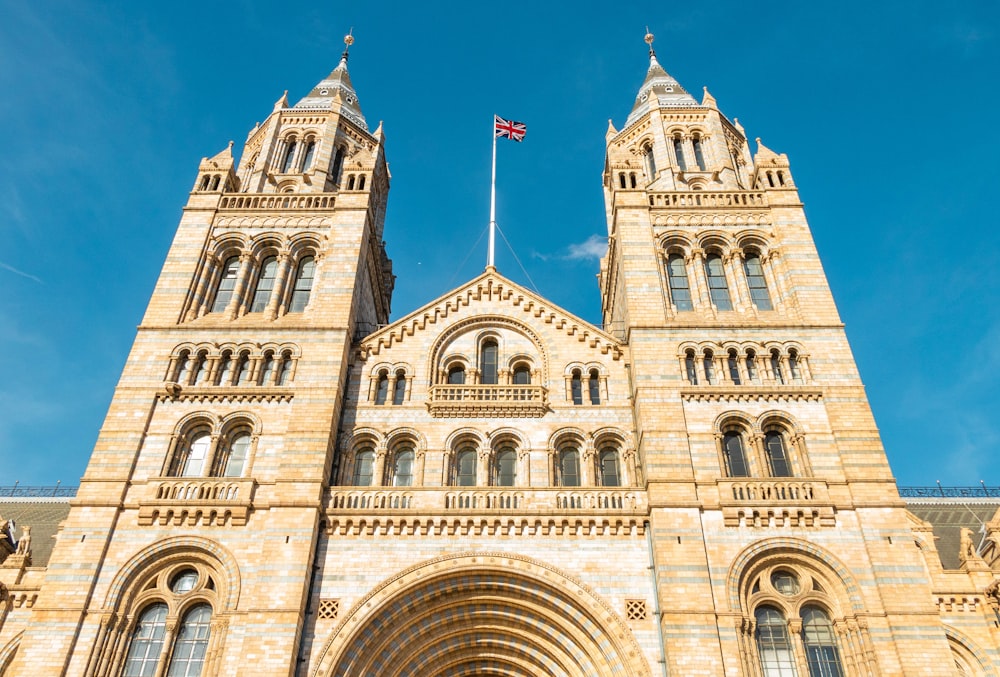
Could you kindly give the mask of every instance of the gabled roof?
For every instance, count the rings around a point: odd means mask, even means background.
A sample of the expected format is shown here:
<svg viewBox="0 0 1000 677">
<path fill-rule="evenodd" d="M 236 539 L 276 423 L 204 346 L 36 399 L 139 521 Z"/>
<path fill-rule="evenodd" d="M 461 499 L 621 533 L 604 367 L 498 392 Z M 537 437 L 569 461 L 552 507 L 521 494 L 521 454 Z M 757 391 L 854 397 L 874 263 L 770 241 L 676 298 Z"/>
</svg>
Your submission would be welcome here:
<svg viewBox="0 0 1000 677">
<path fill-rule="evenodd" d="M 644 81 L 638 92 L 633 108 L 626 121 L 625 128 L 630 125 L 651 109 L 662 107 L 692 107 L 699 106 L 698 102 L 680 85 L 678 81 L 668 74 L 658 62 L 654 51 L 650 48 L 650 64 Z"/>
<path fill-rule="evenodd" d="M 293 108 L 298 109 L 313 109 L 336 110 L 366 131 L 368 127 L 360 108 L 357 95 L 351 82 L 347 67 L 348 55 L 346 50 L 342 55 L 339 64 L 330 74 L 316 85 L 307 96 L 301 99 Z"/>
<path fill-rule="evenodd" d="M 590 323 L 557 306 L 544 298 L 501 275 L 489 267 L 484 273 L 455 289 L 364 338 L 360 343 L 361 354 L 364 359 L 380 353 L 382 349 L 404 341 L 409 337 L 447 319 L 453 313 L 478 301 L 507 304 L 511 310 L 519 311 L 526 325 L 548 324 L 581 342 L 585 342 L 604 353 L 611 353 L 615 360 L 622 355 L 622 344 L 616 338 Z"/>
</svg>

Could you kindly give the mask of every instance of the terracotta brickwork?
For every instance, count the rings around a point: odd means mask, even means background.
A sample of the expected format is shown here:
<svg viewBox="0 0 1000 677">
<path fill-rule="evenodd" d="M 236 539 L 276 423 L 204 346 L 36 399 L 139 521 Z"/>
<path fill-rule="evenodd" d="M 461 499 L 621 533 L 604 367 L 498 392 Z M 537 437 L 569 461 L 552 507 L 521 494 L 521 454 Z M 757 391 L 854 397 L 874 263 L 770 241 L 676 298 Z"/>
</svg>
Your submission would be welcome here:
<svg viewBox="0 0 1000 677">
<path fill-rule="evenodd" d="M 929 526 L 908 512 L 898 493 L 795 186 L 788 158 L 748 139 L 707 91 L 699 102 L 663 70 L 652 53 L 647 77 L 623 128 L 609 127 L 604 175 L 609 247 L 599 272 L 605 326 L 595 327 L 489 268 L 477 278 L 389 324 L 393 276 L 382 233 L 389 183 L 383 129 L 369 130 L 347 71 L 347 58 L 296 105 L 281 97 L 267 121 L 250 131 L 238 164 L 229 149 L 203 161 L 76 498 L 45 567 L 31 567 L 30 553 L 10 553 L 0 565 L 0 674 L 161 675 L 180 666 L 202 675 L 777 675 L 997 675 L 997 588 L 1000 559 L 963 539 L 961 570 L 942 569 Z"/>
</svg>

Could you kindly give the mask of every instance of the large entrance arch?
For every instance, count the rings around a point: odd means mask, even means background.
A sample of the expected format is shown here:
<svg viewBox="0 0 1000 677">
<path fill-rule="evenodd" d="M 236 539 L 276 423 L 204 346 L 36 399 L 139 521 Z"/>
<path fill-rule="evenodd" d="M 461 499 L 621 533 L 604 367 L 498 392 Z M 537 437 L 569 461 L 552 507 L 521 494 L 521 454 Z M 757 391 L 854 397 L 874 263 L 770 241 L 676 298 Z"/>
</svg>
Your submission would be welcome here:
<svg viewBox="0 0 1000 677">
<path fill-rule="evenodd" d="M 314 673 L 317 677 L 452 677 L 479 675 L 494 677 L 589 677 L 611 675 L 618 677 L 649 677 L 650 671 L 633 636 L 621 619 L 587 587 L 547 565 L 522 557 L 500 553 L 469 553 L 435 559 L 407 570 L 383 583 L 349 612 L 334 632 Z"/>
</svg>

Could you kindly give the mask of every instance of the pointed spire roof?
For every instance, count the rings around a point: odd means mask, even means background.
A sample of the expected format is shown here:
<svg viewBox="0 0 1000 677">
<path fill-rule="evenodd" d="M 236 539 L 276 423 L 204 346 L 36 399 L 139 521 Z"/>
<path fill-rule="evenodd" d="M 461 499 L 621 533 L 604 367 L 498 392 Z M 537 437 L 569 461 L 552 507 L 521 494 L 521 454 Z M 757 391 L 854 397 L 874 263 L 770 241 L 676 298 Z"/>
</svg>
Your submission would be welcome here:
<svg viewBox="0 0 1000 677">
<path fill-rule="evenodd" d="M 340 113 L 362 128 L 367 131 L 368 127 L 360 108 L 357 95 L 351 82 L 347 67 L 350 47 L 354 40 L 351 34 L 345 36 L 344 41 L 347 46 L 341 56 L 340 62 L 330 74 L 316 85 L 308 95 L 295 104 L 294 109 L 322 109 L 326 110 L 339 109 Z"/>
<path fill-rule="evenodd" d="M 690 107 L 699 105 L 697 101 L 680 85 L 678 81 L 668 74 L 658 62 L 652 45 L 653 35 L 648 32 L 644 39 L 650 46 L 649 52 L 650 64 L 644 81 L 637 95 L 633 108 L 626 121 L 626 127 L 653 108 L 662 107 Z"/>
</svg>

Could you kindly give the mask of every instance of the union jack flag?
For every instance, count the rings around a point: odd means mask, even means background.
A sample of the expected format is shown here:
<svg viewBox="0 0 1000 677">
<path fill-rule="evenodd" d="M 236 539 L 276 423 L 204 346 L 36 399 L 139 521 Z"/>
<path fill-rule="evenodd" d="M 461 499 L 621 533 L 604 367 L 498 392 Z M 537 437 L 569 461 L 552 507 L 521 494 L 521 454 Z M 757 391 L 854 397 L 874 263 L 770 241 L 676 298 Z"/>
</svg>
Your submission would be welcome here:
<svg viewBox="0 0 1000 677">
<path fill-rule="evenodd" d="M 521 122 L 507 120 L 495 115 L 495 137 L 502 138 L 509 138 L 517 142 L 523 141 L 526 133 L 526 124 Z"/>
</svg>

